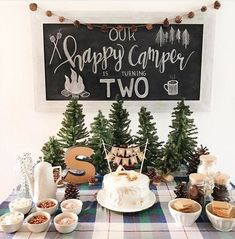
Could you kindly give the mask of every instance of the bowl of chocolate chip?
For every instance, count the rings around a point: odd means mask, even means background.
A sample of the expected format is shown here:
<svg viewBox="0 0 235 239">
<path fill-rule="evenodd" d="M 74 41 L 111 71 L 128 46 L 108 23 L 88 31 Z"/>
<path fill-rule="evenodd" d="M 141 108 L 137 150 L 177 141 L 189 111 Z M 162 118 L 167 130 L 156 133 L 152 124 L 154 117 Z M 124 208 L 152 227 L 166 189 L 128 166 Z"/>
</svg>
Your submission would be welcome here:
<svg viewBox="0 0 235 239">
<path fill-rule="evenodd" d="M 186 198 L 178 198 L 172 200 L 168 203 L 168 207 L 171 214 L 174 219 L 175 219 L 176 223 L 187 227 L 192 226 L 193 223 L 197 220 L 201 213 L 202 209 L 201 205 L 197 202 L 193 200 Z"/>
<path fill-rule="evenodd" d="M 51 217 L 49 213 L 41 211 L 42 212 L 37 212 L 33 213 L 26 217 L 25 222 L 26 220 L 26 225 L 29 231 L 34 232 L 36 233 L 45 231 L 48 228 L 50 220 Z"/>
<path fill-rule="evenodd" d="M 58 201 L 54 199 L 43 199 L 45 200 L 41 200 L 37 202 L 36 207 L 36 211 L 43 211 L 49 213 L 51 216 L 57 209 L 58 205 Z"/>
<path fill-rule="evenodd" d="M 226 232 L 227 231 L 231 231 L 234 227 L 235 229 L 235 207 L 231 204 L 227 202 L 217 201 L 212 201 L 211 203 L 207 204 L 206 208 L 206 212 L 209 219 L 215 229 Z"/>
</svg>

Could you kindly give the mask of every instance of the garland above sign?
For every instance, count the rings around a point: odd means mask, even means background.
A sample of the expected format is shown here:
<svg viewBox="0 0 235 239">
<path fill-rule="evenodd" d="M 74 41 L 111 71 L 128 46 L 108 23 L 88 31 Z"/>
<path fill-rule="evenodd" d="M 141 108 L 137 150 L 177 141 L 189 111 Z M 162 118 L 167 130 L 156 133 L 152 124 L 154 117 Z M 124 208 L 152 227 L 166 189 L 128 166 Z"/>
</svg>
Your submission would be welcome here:
<svg viewBox="0 0 235 239">
<path fill-rule="evenodd" d="M 165 27 L 169 27 L 170 23 L 174 23 L 173 22 L 178 24 L 182 23 L 182 22 L 185 17 L 190 19 L 194 18 L 195 14 L 198 12 L 205 12 L 210 8 L 219 10 L 218 9 L 221 7 L 221 3 L 219 1 L 215 1 L 214 3 L 209 5 L 205 5 L 198 9 L 194 11 L 188 11 L 188 13 L 181 14 L 172 19 L 164 18 L 161 22 L 157 22 L 145 24 L 130 24 L 127 26 L 126 24 L 124 25 L 119 24 L 115 25 L 101 24 L 97 24 L 83 23 L 76 19 L 69 19 L 63 16 L 60 16 L 54 12 L 50 10 L 46 10 L 42 9 L 35 3 L 30 3 L 28 8 L 32 11 L 36 11 L 40 9 L 46 13 L 44 14 L 48 17 L 52 17 L 52 16 L 56 17 L 59 22 L 62 23 L 66 21 L 66 22 L 73 23 L 74 26 L 78 28 L 81 25 L 85 25 L 89 30 L 93 30 L 95 28 L 99 28 L 103 32 L 108 32 L 110 28 L 111 29 L 115 27 L 118 31 L 123 31 L 124 27 L 130 27 L 131 31 L 134 32 L 138 31 L 139 26 L 140 27 L 144 27 L 148 30 L 151 31 L 153 28 L 153 24 L 161 24 Z"/>
</svg>

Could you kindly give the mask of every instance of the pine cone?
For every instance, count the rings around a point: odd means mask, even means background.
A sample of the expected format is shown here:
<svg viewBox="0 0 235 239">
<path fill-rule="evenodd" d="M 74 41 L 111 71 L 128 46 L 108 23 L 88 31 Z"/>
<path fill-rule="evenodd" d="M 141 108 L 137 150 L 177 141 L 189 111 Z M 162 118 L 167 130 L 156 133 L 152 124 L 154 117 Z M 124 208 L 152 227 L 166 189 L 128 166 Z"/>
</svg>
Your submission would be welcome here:
<svg viewBox="0 0 235 239">
<path fill-rule="evenodd" d="M 225 185 L 221 185 L 215 184 L 215 186 L 213 190 L 213 193 L 211 194 L 214 200 L 219 201 L 223 201 L 228 202 L 232 201 L 230 199 L 230 195 L 228 190 L 226 186 Z"/>
<path fill-rule="evenodd" d="M 101 31 L 104 33 L 108 32 L 108 26 L 105 24 L 101 26 Z"/>
<path fill-rule="evenodd" d="M 38 6 L 37 5 L 36 3 L 31 3 L 30 2 L 29 7 L 31 11 L 36 11 Z"/>
<path fill-rule="evenodd" d="M 215 1 L 214 3 L 214 7 L 215 9 L 219 9 L 221 7 L 221 3 L 219 1 Z"/>
<path fill-rule="evenodd" d="M 180 182 L 175 188 L 174 193 L 176 194 L 176 198 L 187 198 L 188 191 L 187 187 L 188 189 L 187 183 L 184 181 Z"/>
<path fill-rule="evenodd" d="M 58 19 L 60 23 L 61 21 L 61 23 L 65 21 L 65 18 L 63 16 L 59 16 Z"/>
<path fill-rule="evenodd" d="M 147 30 L 149 31 L 153 29 L 153 25 L 151 24 L 147 24 L 146 27 Z"/>
<path fill-rule="evenodd" d="M 207 7 L 206 6 L 202 6 L 201 9 L 202 12 L 206 12 L 207 11 Z"/>
<path fill-rule="evenodd" d="M 64 200 L 69 199 L 79 199 L 80 196 L 79 193 L 78 185 L 72 183 L 68 183 L 66 186 L 64 198 L 66 199 Z"/>
<path fill-rule="evenodd" d="M 51 17 L 53 15 L 52 12 L 53 11 L 47 10 L 46 12 L 46 16 Z"/>
<path fill-rule="evenodd" d="M 146 176 L 148 176 L 150 180 L 150 182 L 152 182 L 154 177 L 156 176 L 156 172 L 154 168 L 151 168 L 146 172 Z"/>
<path fill-rule="evenodd" d="M 78 28 L 80 26 L 80 22 L 77 20 L 76 19 L 73 23 L 76 28 Z"/>
<path fill-rule="evenodd" d="M 152 180 L 154 185 L 159 185 L 161 182 L 161 176 L 156 174 L 153 178 Z"/>
<path fill-rule="evenodd" d="M 163 22 L 163 27 L 167 28 L 168 26 L 169 28 L 170 23 L 169 25 L 169 21 L 167 17 Z"/>
<path fill-rule="evenodd" d="M 180 24 L 182 21 L 182 17 L 180 16 L 176 16 L 175 21 L 176 23 Z"/>
<path fill-rule="evenodd" d="M 122 25 L 117 25 L 116 27 L 117 31 L 121 32 L 122 30 L 123 32 L 124 28 Z"/>
<path fill-rule="evenodd" d="M 191 174 L 192 173 L 197 173 L 197 170 L 200 163 L 200 156 L 203 155 L 208 155 L 209 153 L 208 148 L 201 145 L 201 146 L 197 148 L 190 161 L 189 160 L 188 169 L 187 175 Z"/>
<path fill-rule="evenodd" d="M 191 10 L 188 14 L 188 18 L 193 18 L 195 15 L 196 14 L 192 11 Z"/>
<path fill-rule="evenodd" d="M 134 25 L 132 25 L 131 28 L 131 32 L 137 32 L 138 30 L 138 28 Z"/>
</svg>

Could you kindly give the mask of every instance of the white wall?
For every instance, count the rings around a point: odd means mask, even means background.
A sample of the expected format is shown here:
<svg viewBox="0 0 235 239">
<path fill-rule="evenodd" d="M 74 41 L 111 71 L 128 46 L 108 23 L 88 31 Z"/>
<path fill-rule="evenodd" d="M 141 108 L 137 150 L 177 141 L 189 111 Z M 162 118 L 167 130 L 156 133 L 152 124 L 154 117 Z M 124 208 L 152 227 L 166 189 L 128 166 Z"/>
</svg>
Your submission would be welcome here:
<svg viewBox="0 0 235 239">
<path fill-rule="evenodd" d="M 27 1 L 0 1 L 0 110 L 1 108 L 0 119 L 0 200 L 4 198 L 10 191 L 12 187 L 16 182 L 14 167 L 17 156 L 23 152 L 31 152 L 35 160 L 40 154 L 40 150 L 43 144 L 50 135 L 55 135 L 59 129 L 62 118 L 62 112 L 58 113 L 49 112 L 36 112 L 34 108 L 33 70 L 31 42 L 31 34 L 30 21 Z M 215 38 L 214 60 L 212 86 L 212 95 L 211 110 L 208 112 L 194 112 L 195 121 L 199 129 L 199 142 L 209 147 L 212 153 L 218 157 L 218 168 L 234 176 L 235 159 L 234 142 L 233 138 L 235 134 L 235 84 L 234 71 L 235 63 L 234 59 L 235 53 L 235 33 L 231 30 L 234 23 L 234 16 L 235 2 L 231 1 L 223 1 L 223 6 L 221 10 L 217 12 L 217 20 Z M 159 12 L 159 5 L 164 12 L 170 9 L 177 10 L 184 10 L 199 6 L 207 1 L 163 1 L 148 1 L 153 7 L 146 4 L 147 0 L 143 1 L 135 1 L 134 8 L 146 8 L 153 9 L 154 6 Z M 170 123 L 170 112 L 164 113 L 155 113 L 160 138 L 165 140 L 169 130 L 168 126 Z M 44 8 L 58 9 L 68 4 L 68 0 L 57 4 L 53 1 L 48 2 L 44 1 L 42 4 Z M 97 113 L 97 109 L 91 110 L 85 109 L 87 127 Z M 92 9 L 105 8 L 105 4 L 98 4 L 99 1 L 88 1 L 87 5 L 92 3 Z M 137 120 L 136 113 L 132 112 L 131 115 L 133 132 L 136 131 Z M 118 7 L 132 9 L 131 1 L 122 1 L 126 4 Z M 112 2 L 108 1 L 107 7 L 112 8 Z M 77 7 L 81 1 L 77 1 Z M 117 10 L 117 6 L 113 7 Z"/>
</svg>

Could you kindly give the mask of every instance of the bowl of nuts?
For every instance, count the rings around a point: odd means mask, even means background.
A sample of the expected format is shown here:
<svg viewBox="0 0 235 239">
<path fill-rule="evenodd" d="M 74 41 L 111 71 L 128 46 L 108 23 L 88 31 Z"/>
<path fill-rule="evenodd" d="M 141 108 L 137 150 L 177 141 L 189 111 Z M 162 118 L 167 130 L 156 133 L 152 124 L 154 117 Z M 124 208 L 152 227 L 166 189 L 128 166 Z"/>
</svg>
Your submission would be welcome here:
<svg viewBox="0 0 235 239">
<path fill-rule="evenodd" d="M 29 230 L 36 233 L 45 231 L 48 228 L 50 220 L 51 217 L 49 213 L 41 211 L 42 212 L 37 212 L 33 213 L 26 217 L 25 222 L 26 220 L 26 225 L 28 229 Z"/>
<path fill-rule="evenodd" d="M 57 209 L 58 205 L 58 201 L 54 199 L 43 199 L 45 200 L 41 200 L 37 202 L 36 207 L 36 211 L 43 211 L 49 213 L 51 216 Z"/>
</svg>

